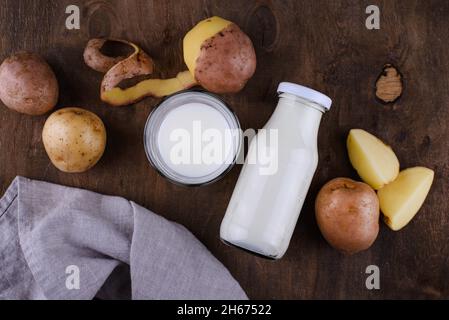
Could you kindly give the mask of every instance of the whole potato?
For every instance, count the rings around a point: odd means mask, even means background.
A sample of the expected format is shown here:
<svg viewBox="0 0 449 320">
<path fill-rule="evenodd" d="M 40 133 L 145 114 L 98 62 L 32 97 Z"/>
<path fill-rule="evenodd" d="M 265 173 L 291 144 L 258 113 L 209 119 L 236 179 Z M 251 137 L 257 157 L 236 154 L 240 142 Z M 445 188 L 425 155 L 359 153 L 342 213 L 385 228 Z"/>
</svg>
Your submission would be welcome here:
<svg viewBox="0 0 449 320">
<path fill-rule="evenodd" d="M 318 194 L 315 204 L 315 212 L 318 225 L 324 237 L 331 246 L 345 253 L 352 254 L 366 249 L 370 247 L 377 237 L 379 229 L 379 202 L 376 194 L 370 186 L 361 182 L 357 182 L 347 178 L 337 178 L 330 181 L 324 185 Z"/>
<path fill-rule="evenodd" d="M 106 141 L 106 131 L 103 122 L 98 116 L 91 112 L 80 108 L 66 108 L 53 112 L 46 121 L 44 126 L 42 136 L 45 149 L 51 161 L 60 171 L 73 173 L 78 172 L 83 172 L 94 166 L 102 156 L 105 149 Z"/>
<path fill-rule="evenodd" d="M 21 52 L 11 56 L 3 61 L 0 67 L 0 100 L 9 108 L 18 112 L 31 115 L 41 115 L 53 109 L 58 100 L 58 83 L 52 70 L 48 64 L 40 57 L 33 53 L 25 52 Z"/>
</svg>

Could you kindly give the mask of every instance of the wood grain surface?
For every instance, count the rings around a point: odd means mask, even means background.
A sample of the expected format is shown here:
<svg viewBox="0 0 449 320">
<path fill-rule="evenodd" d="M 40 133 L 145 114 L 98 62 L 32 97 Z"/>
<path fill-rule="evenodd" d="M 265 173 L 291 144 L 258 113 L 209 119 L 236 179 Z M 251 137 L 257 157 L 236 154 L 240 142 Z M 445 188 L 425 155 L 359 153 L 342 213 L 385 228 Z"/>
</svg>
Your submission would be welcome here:
<svg viewBox="0 0 449 320">
<path fill-rule="evenodd" d="M 198 0 L 160 1 L 0 0 L 0 60 L 19 50 L 35 51 L 45 57 L 56 73 L 60 86 L 59 106 L 81 106 L 98 114 L 104 120 L 108 134 L 107 149 L 101 161 L 91 170 L 82 174 L 68 174 L 58 171 L 50 162 L 43 148 L 41 133 L 46 116 L 34 117 L 18 114 L 0 105 L 0 193 L 4 192 L 14 177 L 18 175 L 128 198 L 171 220 L 181 223 L 194 233 L 229 270 L 252 299 L 318 299 L 449 298 L 449 58 L 449 1 L 261 1 L 202 1 Z M 99 87 L 102 76 L 83 64 L 82 53 L 88 38 L 101 36 L 124 38 L 140 44 L 155 60 L 158 67 L 157 75 L 170 77 L 185 68 L 182 58 L 182 36 L 198 21 L 213 14 L 235 21 L 251 38 L 256 48 L 258 63 L 256 74 L 239 94 L 223 96 L 236 112 L 244 128 L 260 128 L 269 118 L 277 103 L 276 88 L 280 81 L 291 81 L 315 88 L 329 95 L 334 101 L 333 107 L 323 118 L 319 135 L 320 163 L 287 253 L 281 261 L 267 261 L 226 246 L 219 241 L 219 227 L 241 167 L 237 166 L 223 179 L 209 186 L 197 188 L 184 188 L 172 184 L 157 174 L 150 166 L 145 156 L 142 136 L 146 118 L 158 100 L 150 98 L 129 107 L 110 108 L 99 100 Z M 318 190 L 327 180 L 339 176 L 358 178 L 347 158 L 345 139 L 349 129 L 355 127 L 366 129 L 392 145 L 403 168 L 422 164 L 435 170 L 435 181 L 428 198 L 419 213 L 406 228 L 398 232 L 391 231 L 382 223 L 378 239 L 368 251 L 352 256 L 344 256 L 332 249 L 322 237 L 315 222 L 313 204 Z M 385 63 L 392 63 L 403 73 L 405 86 L 403 95 L 394 105 L 381 105 L 374 97 L 374 84 Z M 70 3 L 81 7 L 81 30 L 65 29 L 65 9 Z M 365 7 L 375 3 L 381 8 L 381 30 L 367 30 Z M 365 268 L 372 264 L 380 267 L 380 290 L 367 290 Z"/>
</svg>

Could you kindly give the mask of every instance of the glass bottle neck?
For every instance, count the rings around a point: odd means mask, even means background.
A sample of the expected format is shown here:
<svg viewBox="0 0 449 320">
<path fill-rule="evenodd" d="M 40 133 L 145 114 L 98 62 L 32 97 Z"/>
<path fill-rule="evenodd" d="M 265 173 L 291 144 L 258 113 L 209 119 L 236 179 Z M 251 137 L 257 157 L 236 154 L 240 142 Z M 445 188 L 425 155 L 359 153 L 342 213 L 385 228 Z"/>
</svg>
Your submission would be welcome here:
<svg viewBox="0 0 449 320">
<path fill-rule="evenodd" d="M 279 102 L 283 101 L 281 102 L 288 104 L 293 104 L 297 106 L 303 107 L 307 107 L 315 109 L 321 113 L 321 114 L 325 112 L 326 111 L 324 107 L 318 104 L 311 101 L 292 94 L 286 93 L 281 93 L 279 96 Z"/>
<path fill-rule="evenodd" d="M 302 98 L 286 93 L 281 93 L 277 107 L 270 121 L 274 127 L 281 127 L 285 129 L 290 128 L 292 133 L 300 136 L 305 145 L 312 145 L 316 144 L 317 136 L 321 118 L 325 110 L 322 106 Z"/>
</svg>

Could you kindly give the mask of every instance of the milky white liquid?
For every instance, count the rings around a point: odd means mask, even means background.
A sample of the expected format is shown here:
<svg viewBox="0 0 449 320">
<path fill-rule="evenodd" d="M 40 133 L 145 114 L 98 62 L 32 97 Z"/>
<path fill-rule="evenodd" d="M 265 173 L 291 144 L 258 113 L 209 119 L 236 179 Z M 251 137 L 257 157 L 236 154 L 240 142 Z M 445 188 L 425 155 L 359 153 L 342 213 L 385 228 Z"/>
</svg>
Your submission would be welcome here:
<svg viewBox="0 0 449 320">
<path fill-rule="evenodd" d="M 158 133 L 157 140 L 159 151 L 163 160 L 170 169 L 186 177 L 203 177 L 215 173 L 218 175 L 224 171 L 233 160 L 234 154 L 233 155 L 232 132 L 229 123 L 221 112 L 210 106 L 202 103 L 194 102 L 179 106 L 172 110 L 167 114 L 162 122 Z M 179 163 L 179 157 L 186 160 Z M 221 153 L 213 152 L 220 149 Z M 180 148 L 181 143 L 186 148 Z M 174 150 L 180 151 L 174 155 Z"/>
<path fill-rule="evenodd" d="M 253 164 L 248 163 L 249 156 L 247 158 L 238 180 L 221 226 L 220 233 L 221 238 L 229 243 L 271 258 L 281 258 L 287 249 L 318 162 L 317 143 L 317 134 L 322 112 L 323 111 L 299 102 L 294 96 L 283 94 L 275 111 L 263 130 L 278 129 L 278 144 L 269 143 L 268 148 L 272 151 L 278 151 L 278 167 L 276 173 L 269 175 L 260 175 L 261 164 L 257 162 Z M 264 133 L 260 133 L 251 142 L 248 155 L 256 153 L 257 139 Z"/>
</svg>

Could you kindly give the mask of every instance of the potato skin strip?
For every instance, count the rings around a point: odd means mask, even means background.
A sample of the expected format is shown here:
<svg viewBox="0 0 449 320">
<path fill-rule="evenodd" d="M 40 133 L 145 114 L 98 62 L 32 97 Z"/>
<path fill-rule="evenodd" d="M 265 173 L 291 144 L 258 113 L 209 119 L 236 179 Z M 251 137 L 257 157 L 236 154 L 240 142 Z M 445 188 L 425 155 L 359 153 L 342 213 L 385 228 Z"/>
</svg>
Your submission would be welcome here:
<svg viewBox="0 0 449 320">
<path fill-rule="evenodd" d="M 125 89 L 120 88 L 119 85 L 123 80 L 130 79 L 139 76 L 152 74 L 154 69 L 154 64 L 152 58 L 145 53 L 142 49 L 135 44 L 125 40 L 115 39 L 90 39 L 84 53 L 84 58 L 87 65 L 96 71 L 105 72 L 101 85 L 100 92 L 101 100 L 112 106 L 122 106 L 131 104 L 139 101 L 144 98 L 149 96 L 158 97 L 163 97 L 196 85 L 196 82 L 189 70 L 178 73 L 175 78 L 167 79 L 149 79 L 141 81 L 135 85 Z M 127 57 L 109 57 L 102 54 L 100 50 L 106 41 L 115 41 L 123 43 L 132 47 L 134 51 Z"/>
<path fill-rule="evenodd" d="M 134 52 L 130 56 L 125 59 L 120 61 L 107 71 L 102 81 L 101 88 L 101 92 L 108 91 L 112 89 L 117 86 L 120 82 L 126 79 L 130 79 L 137 76 L 144 75 L 150 75 L 153 71 L 153 60 L 143 51 L 136 45 L 132 43 L 127 43 L 134 48 Z"/>
<path fill-rule="evenodd" d="M 111 57 L 103 54 L 100 50 L 107 41 L 113 41 L 123 43 L 129 45 L 127 41 L 116 39 L 95 38 L 90 40 L 87 44 L 83 54 L 84 61 L 89 67 L 98 72 L 105 73 L 116 64 L 122 60 L 123 60 L 127 57 L 123 56 Z"/>
<path fill-rule="evenodd" d="M 179 73 L 175 78 L 167 79 L 148 79 L 140 82 L 134 86 L 124 89 L 117 87 L 115 87 L 109 90 L 102 90 L 101 95 L 102 101 L 106 102 L 112 106 L 120 106 L 134 103 L 148 96 L 157 97 L 162 97 L 167 96 L 182 90 L 190 88 L 197 84 L 189 71 L 184 71 Z"/>
</svg>

